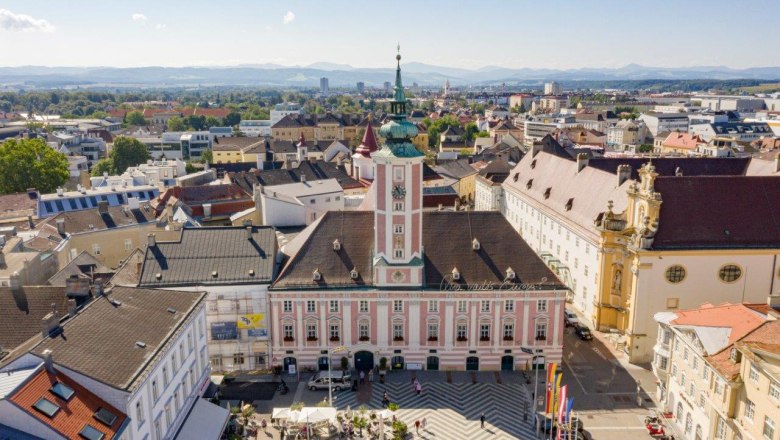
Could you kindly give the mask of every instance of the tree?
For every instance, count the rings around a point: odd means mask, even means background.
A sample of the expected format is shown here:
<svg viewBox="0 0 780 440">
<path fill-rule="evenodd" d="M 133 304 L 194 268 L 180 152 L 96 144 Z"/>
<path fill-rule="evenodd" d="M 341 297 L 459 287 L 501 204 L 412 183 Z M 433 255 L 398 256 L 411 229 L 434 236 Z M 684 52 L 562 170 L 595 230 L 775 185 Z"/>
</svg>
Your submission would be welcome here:
<svg viewBox="0 0 780 440">
<path fill-rule="evenodd" d="M 113 173 L 113 161 L 108 158 L 103 158 L 96 162 L 92 167 L 92 176 L 101 176 L 105 173 L 109 173 L 109 174 Z"/>
<path fill-rule="evenodd" d="M 223 125 L 226 126 L 231 126 L 231 127 L 239 124 L 241 120 L 241 114 L 235 111 L 228 113 L 225 117 L 223 121 Z"/>
<path fill-rule="evenodd" d="M 469 123 L 465 125 L 465 137 L 467 141 L 472 141 L 476 136 L 476 135 L 479 131 L 478 127 L 477 127 L 476 123 L 472 122 Z"/>
<path fill-rule="evenodd" d="M 186 126 L 184 120 L 177 116 L 175 116 L 170 118 L 167 122 L 167 127 L 169 131 L 177 132 L 186 130 Z"/>
<path fill-rule="evenodd" d="M 205 119 L 205 128 L 208 128 L 220 126 L 221 122 L 220 120 L 213 116 L 207 116 Z"/>
<path fill-rule="evenodd" d="M 211 150 L 204 150 L 201 155 L 201 161 L 204 163 L 212 163 L 213 161 L 213 154 Z"/>
<path fill-rule="evenodd" d="M 125 119 L 128 124 L 134 126 L 142 126 L 146 125 L 146 121 L 141 111 L 133 111 L 126 114 Z"/>
<path fill-rule="evenodd" d="M 123 172 L 129 167 L 136 166 L 147 161 L 150 157 L 147 147 L 137 139 L 123 136 L 120 136 L 115 139 L 111 152 L 109 156 L 112 162 L 112 166 L 114 173 L 118 174 Z"/>
<path fill-rule="evenodd" d="M 58 187 L 66 183 L 70 175 L 68 162 L 65 155 L 48 146 L 42 139 L 9 139 L 0 145 L 0 193 L 13 193 L 25 191 L 29 188 L 34 187 L 45 193 L 52 192 Z"/>
<path fill-rule="evenodd" d="M 186 125 L 191 129 L 197 131 L 203 130 L 205 126 L 206 120 L 204 116 L 200 115 L 201 116 L 195 115 L 189 115 L 185 120 Z"/>
</svg>

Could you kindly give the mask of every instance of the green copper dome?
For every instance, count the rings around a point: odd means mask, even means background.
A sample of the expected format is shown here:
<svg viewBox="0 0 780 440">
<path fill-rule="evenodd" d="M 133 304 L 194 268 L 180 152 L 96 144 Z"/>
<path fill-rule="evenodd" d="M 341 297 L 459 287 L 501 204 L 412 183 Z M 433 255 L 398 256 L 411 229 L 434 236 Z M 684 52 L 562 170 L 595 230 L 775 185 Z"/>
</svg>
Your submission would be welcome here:
<svg viewBox="0 0 780 440">
<path fill-rule="evenodd" d="M 400 61 L 401 57 L 400 53 L 396 56 L 397 62 L 396 80 L 393 89 L 394 93 L 393 100 L 391 100 L 391 110 L 390 121 L 381 126 L 379 133 L 385 140 L 385 148 L 389 148 L 391 153 L 400 157 L 409 157 L 422 156 L 423 154 L 416 150 L 411 141 L 418 133 L 418 129 L 416 125 L 406 119 L 407 115 L 406 105 L 407 103 L 401 78 Z"/>
</svg>

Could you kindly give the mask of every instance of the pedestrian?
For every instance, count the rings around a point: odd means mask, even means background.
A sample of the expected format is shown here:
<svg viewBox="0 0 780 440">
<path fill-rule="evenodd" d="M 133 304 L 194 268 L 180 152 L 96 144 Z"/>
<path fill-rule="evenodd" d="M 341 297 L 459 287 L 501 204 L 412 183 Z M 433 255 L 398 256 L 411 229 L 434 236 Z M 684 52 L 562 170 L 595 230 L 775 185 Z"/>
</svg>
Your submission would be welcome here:
<svg viewBox="0 0 780 440">
<path fill-rule="evenodd" d="M 415 422 L 415 426 L 417 435 L 419 435 L 419 429 L 421 424 L 420 420 L 416 420 Z"/>
<path fill-rule="evenodd" d="M 365 372 L 361 370 L 359 374 L 360 380 L 360 384 L 365 384 Z"/>
<path fill-rule="evenodd" d="M 383 395 L 382 402 L 383 408 L 387 408 L 389 405 L 389 397 L 387 392 L 385 391 Z"/>
<path fill-rule="evenodd" d="M 484 413 L 482 413 L 480 417 L 481 428 L 484 429 L 485 419 L 486 419 Z"/>
<path fill-rule="evenodd" d="M 373 382 L 373 378 L 374 374 L 373 369 L 370 369 L 368 375 L 368 379 L 369 383 L 371 383 Z"/>
<path fill-rule="evenodd" d="M 261 426 L 264 432 L 267 432 L 267 423 L 266 419 L 262 419 L 261 422 Z"/>
<path fill-rule="evenodd" d="M 419 396 L 421 394 L 421 390 L 422 388 L 420 383 L 418 381 L 415 385 L 415 390 L 417 395 Z"/>
<path fill-rule="evenodd" d="M 424 417 L 421 422 L 421 428 L 422 426 L 423 430 L 425 430 L 427 422 L 425 417 Z"/>
</svg>

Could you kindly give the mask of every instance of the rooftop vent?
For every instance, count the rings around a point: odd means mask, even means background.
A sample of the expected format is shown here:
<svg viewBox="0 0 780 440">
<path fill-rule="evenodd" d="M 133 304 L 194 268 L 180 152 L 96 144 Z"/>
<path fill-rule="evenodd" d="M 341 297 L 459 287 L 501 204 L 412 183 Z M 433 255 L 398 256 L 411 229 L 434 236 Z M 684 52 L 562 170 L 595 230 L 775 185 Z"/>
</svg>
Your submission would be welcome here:
<svg viewBox="0 0 780 440">
<path fill-rule="evenodd" d="M 333 249 L 334 251 L 338 251 L 341 250 L 341 244 L 339 240 L 337 239 L 336 238 L 333 242 Z"/>
<path fill-rule="evenodd" d="M 476 251 L 480 250 L 481 246 L 481 245 L 477 238 L 474 238 L 472 241 L 471 246 L 472 244 L 472 250 Z"/>
<path fill-rule="evenodd" d="M 351 279 L 358 279 L 359 275 L 359 273 L 356 268 L 352 267 L 354 268 L 350 271 L 350 275 Z"/>
<path fill-rule="evenodd" d="M 146 343 L 142 341 L 136 341 L 136 346 L 140 348 L 144 348 L 146 347 Z"/>
<path fill-rule="evenodd" d="M 453 268 L 452 273 L 452 279 L 455 280 L 460 280 L 460 273 L 457 268 Z"/>
<path fill-rule="evenodd" d="M 547 187 L 544 193 L 544 198 L 547 199 L 550 197 L 551 193 L 551 187 Z"/>
<path fill-rule="evenodd" d="M 123 304 L 121 302 L 115 299 L 110 299 L 109 302 L 115 307 L 119 307 Z"/>
<path fill-rule="evenodd" d="M 155 278 L 158 280 L 161 280 L 162 276 L 162 274 L 158 272 L 158 273 L 155 274 Z"/>
<path fill-rule="evenodd" d="M 516 278 L 516 274 L 514 270 L 510 267 L 506 270 L 506 279 L 511 280 L 517 279 Z"/>
<path fill-rule="evenodd" d="M 173 314 L 175 314 L 177 312 L 175 308 L 169 307 L 168 309 L 167 307 L 167 312 Z"/>
<path fill-rule="evenodd" d="M 527 189 L 531 189 L 533 184 L 533 179 L 529 179 L 526 185 Z"/>
<path fill-rule="evenodd" d="M 255 276 L 255 272 L 254 269 L 250 269 L 248 272 L 248 274 L 250 277 L 254 277 Z"/>
<path fill-rule="evenodd" d="M 318 268 L 314 270 L 312 275 L 314 281 L 320 281 L 322 275 Z"/>
<path fill-rule="evenodd" d="M 213 278 L 217 278 L 218 276 L 218 271 L 215 270 L 211 272 L 212 279 Z"/>
<path fill-rule="evenodd" d="M 565 205 L 565 209 L 566 211 L 570 211 L 572 209 L 573 203 L 573 198 L 569 198 L 566 204 Z"/>
</svg>

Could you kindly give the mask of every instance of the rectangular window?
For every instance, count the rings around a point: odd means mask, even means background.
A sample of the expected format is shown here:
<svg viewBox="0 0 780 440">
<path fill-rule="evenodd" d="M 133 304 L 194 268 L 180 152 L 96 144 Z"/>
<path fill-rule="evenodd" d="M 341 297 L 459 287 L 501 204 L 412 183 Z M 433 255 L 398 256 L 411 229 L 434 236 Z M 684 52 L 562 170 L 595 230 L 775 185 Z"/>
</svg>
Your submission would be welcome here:
<svg viewBox="0 0 780 440">
<path fill-rule="evenodd" d="M 403 301 L 401 300 L 394 300 L 393 303 L 393 312 L 398 313 L 403 312 Z"/>
<path fill-rule="evenodd" d="M 438 328 L 439 330 L 438 324 L 434 323 L 429 323 L 428 326 L 428 339 L 431 340 L 438 340 Z"/>
<path fill-rule="evenodd" d="M 286 313 L 291 313 L 292 311 L 292 301 L 290 300 L 284 300 L 283 303 L 283 312 Z"/>
<path fill-rule="evenodd" d="M 132 249 L 132 240 L 130 239 L 125 239 L 124 242 L 124 247 L 126 251 L 128 251 Z"/>
<path fill-rule="evenodd" d="M 307 338 L 310 340 L 315 340 L 317 337 L 317 325 L 313 323 L 308 323 L 306 329 L 307 327 Z"/>
<path fill-rule="evenodd" d="M 719 417 L 718 418 L 716 425 L 715 438 L 718 440 L 723 440 L 725 439 L 726 431 L 726 423 L 724 419 Z"/>
<path fill-rule="evenodd" d="M 315 313 L 316 311 L 316 301 L 312 300 L 307 300 L 306 304 L 307 312 L 308 313 Z"/>
<path fill-rule="evenodd" d="M 172 420 L 170 406 L 168 405 L 167 404 L 164 408 L 165 415 L 166 427 L 170 427 Z"/>
<path fill-rule="evenodd" d="M 154 423 L 154 427 L 157 440 L 158 439 L 162 439 L 162 434 L 160 416 L 158 416 Z"/>
<path fill-rule="evenodd" d="M 540 299 L 542 300 L 537 300 L 537 312 L 547 312 L 547 300 L 546 300 Z"/>
<path fill-rule="evenodd" d="M 774 421 L 767 416 L 765 416 L 763 428 L 763 437 L 768 440 L 773 440 L 775 431 L 775 425 Z"/>
<path fill-rule="evenodd" d="M 404 203 L 402 202 L 394 202 L 393 206 L 393 210 L 396 211 L 404 211 Z"/>
<path fill-rule="evenodd" d="M 404 225 L 402 224 L 395 224 L 394 227 L 394 234 L 403 234 L 404 230 Z"/>
<path fill-rule="evenodd" d="M 504 308 L 505 312 L 514 312 L 514 307 L 515 305 L 514 300 L 510 299 L 506 299 L 504 305 L 505 306 Z"/>
<path fill-rule="evenodd" d="M 546 340 L 547 338 L 547 324 L 544 322 L 540 323 L 537 323 L 535 327 L 535 339 L 539 341 Z"/>
<path fill-rule="evenodd" d="M 359 326 L 359 337 L 362 339 L 368 339 L 369 337 L 369 325 L 366 323 L 360 323 Z"/>
<path fill-rule="evenodd" d="M 587 265 L 585 265 L 584 268 L 584 276 L 588 276 L 589 272 L 589 269 Z"/>
<path fill-rule="evenodd" d="M 362 313 L 368 313 L 369 311 L 369 302 L 366 300 L 360 300 L 359 303 L 359 312 Z"/>
<path fill-rule="evenodd" d="M 429 300 L 428 303 L 428 312 L 434 313 L 438 313 L 439 309 L 439 305 L 438 300 Z"/>
<path fill-rule="evenodd" d="M 175 373 L 176 372 L 178 368 L 177 361 L 177 356 L 175 350 L 171 355 L 171 371 Z"/>
<path fill-rule="evenodd" d="M 287 339 L 291 339 L 294 337 L 293 326 L 292 324 L 284 324 L 283 326 L 283 330 L 284 338 Z"/>
<path fill-rule="evenodd" d="M 162 373 L 163 377 L 163 388 L 167 388 L 168 384 L 169 384 L 169 380 L 167 367 L 163 367 Z"/>
<path fill-rule="evenodd" d="M 193 348 L 193 340 L 192 335 L 193 334 L 189 333 L 187 335 L 187 342 L 188 352 L 192 352 Z"/>
<path fill-rule="evenodd" d="M 236 353 L 232 356 L 234 356 L 233 360 L 235 365 L 243 365 L 245 361 L 244 353 L 238 352 L 240 353 Z"/>
<path fill-rule="evenodd" d="M 219 356 L 211 356 L 210 358 L 210 362 L 213 369 L 218 371 L 222 369 L 222 358 Z"/>
<path fill-rule="evenodd" d="M 505 323 L 503 326 L 503 336 L 505 340 L 510 340 L 513 338 L 514 334 L 514 324 L 510 323 Z"/>
<path fill-rule="evenodd" d="M 757 383 L 759 380 L 759 373 L 757 368 L 755 365 L 751 365 L 750 368 L 749 375 L 749 379 L 754 382 Z"/>
<path fill-rule="evenodd" d="M 99 244 L 93 244 L 92 246 L 93 254 L 96 255 L 100 255 L 101 253 L 101 248 Z"/>
<path fill-rule="evenodd" d="M 404 258 L 404 253 L 403 249 L 399 249 L 394 249 L 394 258 L 399 259 Z"/>
<path fill-rule="evenodd" d="M 338 340 L 340 337 L 340 326 L 337 324 L 330 324 L 329 328 L 330 330 L 330 336 L 331 340 Z"/>
<path fill-rule="evenodd" d="M 466 324 L 462 324 L 458 323 L 456 329 L 456 334 L 457 340 L 461 341 L 465 341 L 467 337 L 467 326 Z"/>
<path fill-rule="evenodd" d="M 140 399 L 136 404 L 136 415 L 137 425 L 139 428 L 143 425 L 144 421 L 144 414 L 142 402 Z"/>
<path fill-rule="evenodd" d="M 774 382 L 770 384 L 769 391 L 768 393 L 771 399 L 776 400 L 780 399 L 780 385 L 778 385 L 778 384 Z"/>
<path fill-rule="evenodd" d="M 466 313 L 467 309 L 467 301 L 465 300 L 458 300 L 457 305 L 457 312 L 460 313 Z"/>
<path fill-rule="evenodd" d="M 393 327 L 393 338 L 397 340 L 403 338 L 403 324 L 399 323 L 394 323 L 392 329 Z"/>
<path fill-rule="evenodd" d="M 480 324 L 480 340 L 485 341 L 490 339 L 490 324 Z"/>
<path fill-rule="evenodd" d="M 480 308 L 481 312 L 490 312 L 490 300 L 482 300 L 481 302 L 481 306 Z"/>
<path fill-rule="evenodd" d="M 751 400 L 747 399 L 745 405 L 744 413 L 744 417 L 748 420 L 753 421 L 755 413 L 755 405 Z"/>
<path fill-rule="evenodd" d="M 158 385 L 156 380 L 153 380 L 152 383 L 152 393 L 154 401 L 157 401 L 159 398 L 159 390 Z"/>
<path fill-rule="evenodd" d="M 339 304 L 338 300 L 330 300 L 329 303 L 329 311 L 332 313 L 337 313 L 339 310 Z"/>
<path fill-rule="evenodd" d="M 394 166 L 393 169 L 393 180 L 396 182 L 403 181 L 404 179 L 404 167 L 400 166 Z"/>
</svg>

